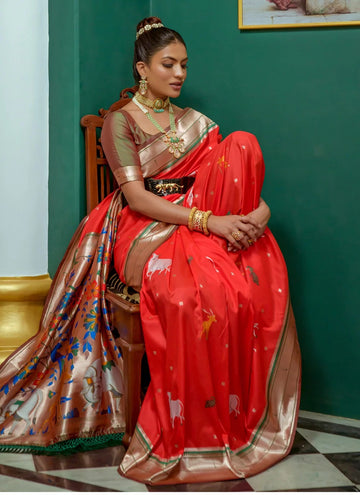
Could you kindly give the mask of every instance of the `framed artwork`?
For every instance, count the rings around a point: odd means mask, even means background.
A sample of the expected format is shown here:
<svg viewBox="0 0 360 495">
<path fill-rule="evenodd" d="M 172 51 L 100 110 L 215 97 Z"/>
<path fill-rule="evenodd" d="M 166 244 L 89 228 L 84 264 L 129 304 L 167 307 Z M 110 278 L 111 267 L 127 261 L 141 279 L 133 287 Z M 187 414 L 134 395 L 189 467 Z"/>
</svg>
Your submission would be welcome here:
<svg viewBox="0 0 360 495">
<path fill-rule="evenodd" d="M 331 26 L 356 25 L 360 25 L 360 0 L 238 0 L 239 22 L 239 27 L 241 30 L 248 29 L 258 29 L 308 27 Z"/>
</svg>

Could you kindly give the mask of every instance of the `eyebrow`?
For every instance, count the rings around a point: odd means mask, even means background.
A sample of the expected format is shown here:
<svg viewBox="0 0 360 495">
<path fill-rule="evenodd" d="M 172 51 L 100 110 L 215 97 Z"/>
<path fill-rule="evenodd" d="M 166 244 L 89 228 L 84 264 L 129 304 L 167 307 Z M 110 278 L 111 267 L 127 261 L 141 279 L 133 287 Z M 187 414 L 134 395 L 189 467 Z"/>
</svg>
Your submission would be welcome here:
<svg viewBox="0 0 360 495">
<path fill-rule="evenodd" d="M 162 57 L 162 60 L 167 59 L 168 59 L 172 60 L 176 62 L 177 60 L 177 59 L 170 56 L 166 56 Z M 182 60 L 180 61 L 183 62 L 188 60 L 188 57 L 187 57 Z"/>
</svg>

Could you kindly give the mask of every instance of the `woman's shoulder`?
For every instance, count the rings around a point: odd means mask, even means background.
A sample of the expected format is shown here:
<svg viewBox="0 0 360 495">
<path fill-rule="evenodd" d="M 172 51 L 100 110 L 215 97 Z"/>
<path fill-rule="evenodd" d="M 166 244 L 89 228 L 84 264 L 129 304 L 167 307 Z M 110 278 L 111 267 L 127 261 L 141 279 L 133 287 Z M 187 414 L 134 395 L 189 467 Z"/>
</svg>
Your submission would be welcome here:
<svg viewBox="0 0 360 495">
<path fill-rule="evenodd" d="M 136 132 L 140 127 L 137 122 L 138 118 L 136 114 L 139 114 L 139 110 L 131 101 L 119 109 L 118 109 L 108 113 L 105 119 L 104 124 L 106 120 L 110 121 L 114 124 L 116 124 L 133 132 Z"/>
<path fill-rule="evenodd" d="M 215 124 L 213 120 L 204 114 L 197 110 L 191 107 L 183 107 L 185 108 L 176 107 L 177 111 L 178 110 L 177 114 L 180 115 L 182 114 L 185 118 L 185 116 L 195 121 L 200 121 L 207 124 L 211 125 Z"/>
<path fill-rule="evenodd" d="M 102 133 L 123 134 L 129 135 L 133 132 L 134 124 L 134 120 L 130 113 L 124 110 L 124 107 L 119 109 L 108 112 L 104 118 Z"/>
<path fill-rule="evenodd" d="M 112 121 L 113 122 L 120 122 L 127 123 L 128 119 L 127 118 L 128 113 L 123 110 L 123 108 L 121 108 L 116 110 L 110 111 L 105 115 L 104 120 L 104 124 Z"/>
</svg>

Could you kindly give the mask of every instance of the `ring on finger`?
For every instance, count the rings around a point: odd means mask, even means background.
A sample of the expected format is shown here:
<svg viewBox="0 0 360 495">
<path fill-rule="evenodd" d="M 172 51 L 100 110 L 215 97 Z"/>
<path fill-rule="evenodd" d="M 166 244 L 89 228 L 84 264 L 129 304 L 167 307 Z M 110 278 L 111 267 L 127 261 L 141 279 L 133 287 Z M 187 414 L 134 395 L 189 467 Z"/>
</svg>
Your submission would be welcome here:
<svg viewBox="0 0 360 495">
<path fill-rule="evenodd" d="M 231 233 L 232 238 L 233 237 L 235 241 L 237 241 L 241 240 L 243 236 L 241 232 L 238 230 L 239 231 L 235 231 Z"/>
<path fill-rule="evenodd" d="M 250 246 L 254 243 L 254 240 L 250 239 L 247 240 L 249 241 L 247 241 Z"/>
</svg>

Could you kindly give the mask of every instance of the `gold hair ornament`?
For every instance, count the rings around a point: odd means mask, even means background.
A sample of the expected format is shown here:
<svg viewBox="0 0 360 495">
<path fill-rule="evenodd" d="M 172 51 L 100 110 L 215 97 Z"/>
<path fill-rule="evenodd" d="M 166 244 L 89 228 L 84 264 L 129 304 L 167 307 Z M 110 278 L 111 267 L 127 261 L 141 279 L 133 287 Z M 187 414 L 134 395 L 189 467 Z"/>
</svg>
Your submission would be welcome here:
<svg viewBox="0 0 360 495">
<path fill-rule="evenodd" d="M 165 26 L 161 23 L 155 23 L 151 24 L 148 24 L 143 27 L 144 28 L 139 29 L 139 30 L 136 34 L 136 41 L 144 32 L 149 31 L 152 29 L 157 28 L 163 27 Z"/>
</svg>

